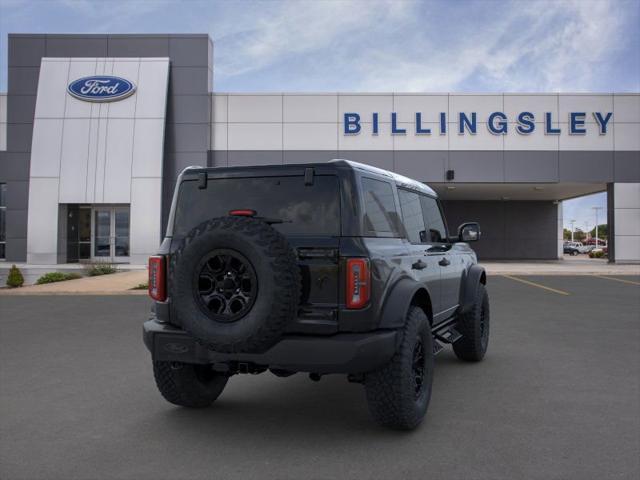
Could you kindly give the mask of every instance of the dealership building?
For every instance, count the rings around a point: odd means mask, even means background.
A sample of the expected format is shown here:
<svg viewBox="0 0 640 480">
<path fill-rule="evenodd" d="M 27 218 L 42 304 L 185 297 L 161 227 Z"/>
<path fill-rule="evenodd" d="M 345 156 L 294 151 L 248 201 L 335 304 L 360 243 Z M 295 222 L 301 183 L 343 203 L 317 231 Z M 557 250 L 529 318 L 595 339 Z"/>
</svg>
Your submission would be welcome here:
<svg viewBox="0 0 640 480">
<path fill-rule="evenodd" d="M 140 264 L 158 247 L 165 229 L 175 180 L 184 167 L 195 165 L 215 167 L 319 162 L 344 158 L 391 170 L 429 184 L 442 198 L 450 230 L 464 221 L 479 220 L 484 236 L 474 247 L 481 259 L 556 259 L 562 257 L 562 201 L 606 190 L 608 223 L 610 261 L 640 263 L 640 93 L 532 94 L 381 93 L 223 93 L 214 91 L 214 46 L 208 35 L 87 35 L 11 34 L 8 40 L 8 92 L 0 94 L 0 257 L 5 261 L 44 265 L 96 260 Z"/>
</svg>

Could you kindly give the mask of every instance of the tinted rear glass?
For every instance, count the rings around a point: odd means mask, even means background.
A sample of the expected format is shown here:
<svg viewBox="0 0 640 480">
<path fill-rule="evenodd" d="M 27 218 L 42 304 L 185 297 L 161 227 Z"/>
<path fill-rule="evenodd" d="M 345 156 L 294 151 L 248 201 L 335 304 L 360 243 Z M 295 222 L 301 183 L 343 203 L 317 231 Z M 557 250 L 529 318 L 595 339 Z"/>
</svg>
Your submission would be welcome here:
<svg viewBox="0 0 640 480">
<path fill-rule="evenodd" d="M 321 235 L 336 236 L 340 234 L 340 199 L 338 178 L 334 176 L 314 176 L 313 185 L 305 185 L 303 176 L 284 177 L 237 178 L 227 179 L 209 179 L 207 189 L 198 189 L 198 181 L 186 181 L 181 184 L 175 215 L 174 230 L 174 237 L 184 236 L 194 227 L 203 222 L 216 217 L 227 216 L 230 210 L 241 209 L 251 209 L 256 211 L 258 216 L 284 220 L 285 223 L 273 224 L 274 228 L 286 235 Z"/>
</svg>

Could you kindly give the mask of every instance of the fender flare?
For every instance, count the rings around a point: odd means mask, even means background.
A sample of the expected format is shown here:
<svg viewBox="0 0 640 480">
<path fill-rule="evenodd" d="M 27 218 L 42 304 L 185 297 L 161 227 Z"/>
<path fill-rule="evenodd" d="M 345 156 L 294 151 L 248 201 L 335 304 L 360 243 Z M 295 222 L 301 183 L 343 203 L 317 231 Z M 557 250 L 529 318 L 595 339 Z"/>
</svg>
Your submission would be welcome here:
<svg viewBox="0 0 640 480">
<path fill-rule="evenodd" d="M 468 270 L 463 280 L 461 291 L 460 306 L 460 313 L 463 314 L 469 312 L 473 307 L 475 301 L 477 289 L 479 284 L 486 285 L 486 273 L 484 268 L 474 263 Z"/>
<path fill-rule="evenodd" d="M 425 299 L 430 303 L 431 296 L 426 287 L 412 279 L 405 277 L 397 282 L 390 290 L 383 306 L 379 328 L 386 329 L 391 329 L 400 328 L 404 326 L 409 309 L 415 296 L 419 294 L 421 301 L 418 305 L 424 307 L 423 303 Z M 431 312 L 425 312 L 429 317 L 429 321 L 432 322 L 432 317 Z"/>
</svg>

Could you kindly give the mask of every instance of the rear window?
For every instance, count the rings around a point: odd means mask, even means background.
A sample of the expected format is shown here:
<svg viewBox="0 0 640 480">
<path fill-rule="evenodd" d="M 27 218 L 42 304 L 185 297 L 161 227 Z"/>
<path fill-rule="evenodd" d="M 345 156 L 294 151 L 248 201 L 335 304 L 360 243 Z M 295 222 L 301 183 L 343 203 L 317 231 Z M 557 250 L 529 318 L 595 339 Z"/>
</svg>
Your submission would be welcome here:
<svg viewBox="0 0 640 480">
<path fill-rule="evenodd" d="M 241 209 L 251 209 L 257 211 L 257 216 L 283 220 L 284 223 L 272 224 L 275 229 L 286 235 L 315 235 L 336 236 L 340 235 L 340 199 L 338 178 L 332 175 L 324 176 L 315 175 L 312 185 L 304 185 L 304 176 L 296 176 L 245 178 L 209 179 L 207 189 L 198 189 L 198 181 L 185 181 L 181 184 L 176 209 L 173 233 L 174 237 L 184 236 L 198 224 L 216 217 L 227 216 L 230 210 Z"/>
</svg>

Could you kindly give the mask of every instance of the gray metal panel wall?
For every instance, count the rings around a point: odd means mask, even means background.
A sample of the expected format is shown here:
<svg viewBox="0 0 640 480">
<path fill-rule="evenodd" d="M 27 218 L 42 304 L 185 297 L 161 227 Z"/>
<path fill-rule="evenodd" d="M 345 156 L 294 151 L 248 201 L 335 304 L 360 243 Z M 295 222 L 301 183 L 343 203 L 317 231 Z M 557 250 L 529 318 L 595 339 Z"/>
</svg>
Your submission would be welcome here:
<svg viewBox="0 0 640 480">
<path fill-rule="evenodd" d="M 165 150 L 163 196 L 163 227 L 166 223 L 170 200 L 177 174 L 188 165 L 207 165 L 210 120 L 209 95 L 212 88 L 212 43 L 207 34 L 161 35 L 117 35 L 9 34 L 8 43 L 7 151 L 0 153 L 0 182 L 7 182 L 7 261 L 25 261 L 28 199 L 29 166 L 35 104 L 40 66 L 42 57 L 171 57 L 171 66 L 167 118 L 165 130 Z"/>
<path fill-rule="evenodd" d="M 497 259 L 557 259 L 557 225 L 558 205 L 552 202 L 522 201 L 448 201 L 443 203 L 450 231 L 453 235 L 461 223 L 468 221 L 480 222 L 482 234 L 481 240 L 472 245 L 480 260 Z"/>
</svg>

